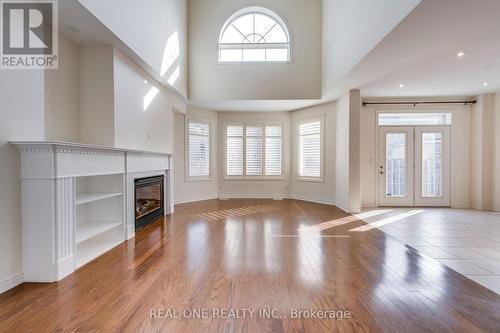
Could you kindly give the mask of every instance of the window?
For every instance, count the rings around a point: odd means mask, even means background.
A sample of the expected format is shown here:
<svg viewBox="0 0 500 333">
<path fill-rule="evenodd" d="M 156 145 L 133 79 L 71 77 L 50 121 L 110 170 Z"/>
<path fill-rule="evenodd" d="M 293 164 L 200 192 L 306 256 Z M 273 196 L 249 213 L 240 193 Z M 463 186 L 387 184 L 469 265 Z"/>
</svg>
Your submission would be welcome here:
<svg viewBox="0 0 500 333">
<path fill-rule="evenodd" d="M 248 7 L 234 13 L 224 25 L 221 31 L 219 39 L 219 62 L 286 62 L 290 61 L 291 57 L 290 36 L 284 20 L 274 12 L 268 9 L 261 7 Z"/>
<path fill-rule="evenodd" d="M 299 166 L 298 170 L 299 178 L 321 180 L 322 178 L 322 139 L 321 135 L 322 129 L 322 123 L 321 119 L 302 121 L 299 125 Z"/>
<path fill-rule="evenodd" d="M 265 131 L 266 131 L 265 146 L 265 154 L 266 158 L 265 169 L 265 174 L 268 176 L 282 176 L 282 163 L 283 159 L 282 144 L 282 126 L 266 126 Z"/>
<path fill-rule="evenodd" d="M 268 177 L 277 176 L 279 177 L 283 175 L 282 167 L 283 163 L 283 150 L 282 125 L 226 125 L 226 176 L 233 177 L 248 177 L 260 176 Z"/>
<path fill-rule="evenodd" d="M 228 176 L 243 176 L 243 148 L 243 126 L 227 126 L 226 131 L 226 172 Z"/>
<path fill-rule="evenodd" d="M 378 125 L 383 126 L 390 126 L 405 125 L 409 126 L 422 125 L 450 125 L 452 121 L 451 113 L 380 113 L 378 116 Z"/>
<path fill-rule="evenodd" d="M 210 175 L 210 125 L 208 121 L 196 120 L 188 119 L 187 124 L 187 176 L 194 179 L 199 178 L 208 178 Z"/>
</svg>

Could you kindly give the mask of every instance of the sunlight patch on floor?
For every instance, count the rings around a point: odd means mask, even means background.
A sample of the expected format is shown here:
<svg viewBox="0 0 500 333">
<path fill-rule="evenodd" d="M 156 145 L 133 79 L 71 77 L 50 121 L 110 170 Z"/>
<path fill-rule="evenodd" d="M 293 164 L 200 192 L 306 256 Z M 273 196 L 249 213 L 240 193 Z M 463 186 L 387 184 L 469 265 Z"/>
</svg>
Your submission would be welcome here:
<svg viewBox="0 0 500 333">
<path fill-rule="evenodd" d="M 370 222 L 366 225 L 349 230 L 349 231 L 354 232 L 363 232 L 371 230 L 394 222 L 399 221 L 411 216 L 419 214 L 424 212 L 425 211 L 421 209 L 419 210 L 413 210 L 380 220 L 372 222 Z"/>
<path fill-rule="evenodd" d="M 221 220 L 227 218 L 231 218 L 244 216 L 256 214 L 265 213 L 276 211 L 281 208 L 275 206 L 269 205 L 257 205 L 255 206 L 250 206 L 225 210 L 206 213 L 203 213 L 191 215 L 191 217 L 198 218 L 208 221 L 214 221 Z"/>
</svg>

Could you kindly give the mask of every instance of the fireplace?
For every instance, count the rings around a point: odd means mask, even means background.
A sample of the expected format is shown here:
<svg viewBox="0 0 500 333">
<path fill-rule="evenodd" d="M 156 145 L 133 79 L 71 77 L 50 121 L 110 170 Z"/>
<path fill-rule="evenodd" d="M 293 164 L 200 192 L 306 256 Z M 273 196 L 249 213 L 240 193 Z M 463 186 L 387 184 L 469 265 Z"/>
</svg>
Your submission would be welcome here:
<svg viewBox="0 0 500 333">
<path fill-rule="evenodd" d="M 135 181 L 135 229 L 140 228 L 152 222 L 164 214 L 164 176 L 158 176 L 156 177 L 152 177 L 137 179 Z"/>
</svg>

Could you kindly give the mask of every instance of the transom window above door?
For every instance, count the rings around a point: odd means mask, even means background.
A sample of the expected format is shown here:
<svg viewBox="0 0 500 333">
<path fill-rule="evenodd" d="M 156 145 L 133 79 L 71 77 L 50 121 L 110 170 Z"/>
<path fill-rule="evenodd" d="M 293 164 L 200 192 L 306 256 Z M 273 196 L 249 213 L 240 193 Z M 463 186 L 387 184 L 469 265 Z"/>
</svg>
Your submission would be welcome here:
<svg viewBox="0 0 500 333">
<path fill-rule="evenodd" d="M 432 125 L 451 125 L 452 121 L 452 117 L 451 113 L 443 112 L 445 113 L 413 113 L 378 113 L 378 126 L 409 126 Z"/>
<path fill-rule="evenodd" d="M 291 59 L 291 50 L 290 35 L 284 20 L 274 12 L 266 8 L 260 7 L 247 7 L 236 12 L 227 20 L 222 29 L 219 38 L 219 62 L 223 63 L 254 62 L 289 62 Z"/>
</svg>

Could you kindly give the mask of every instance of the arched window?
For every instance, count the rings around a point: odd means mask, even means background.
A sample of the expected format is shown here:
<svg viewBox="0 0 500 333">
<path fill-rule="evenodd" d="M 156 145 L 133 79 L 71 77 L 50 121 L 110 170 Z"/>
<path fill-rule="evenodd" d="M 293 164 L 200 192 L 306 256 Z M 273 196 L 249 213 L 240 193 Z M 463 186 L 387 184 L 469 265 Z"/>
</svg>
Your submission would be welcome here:
<svg viewBox="0 0 500 333">
<path fill-rule="evenodd" d="M 247 7 L 236 12 L 225 23 L 221 31 L 219 39 L 219 62 L 287 62 L 291 60 L 291 51 L 290 34 L 283 19 L 274 12 L 266 8 L 260 7 Z"/>
</svg>

